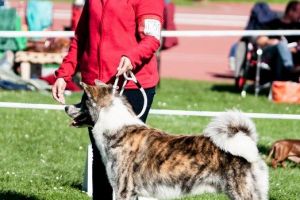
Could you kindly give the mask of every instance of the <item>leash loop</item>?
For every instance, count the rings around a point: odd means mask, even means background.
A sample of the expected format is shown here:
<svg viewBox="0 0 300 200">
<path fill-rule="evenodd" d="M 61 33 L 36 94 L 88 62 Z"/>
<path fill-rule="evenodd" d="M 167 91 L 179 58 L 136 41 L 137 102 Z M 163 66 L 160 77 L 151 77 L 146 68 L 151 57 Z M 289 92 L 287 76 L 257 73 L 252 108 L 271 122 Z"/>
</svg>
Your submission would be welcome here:
<svg viewBox="0 0 300 200">
<path fill-rule="evenodd" d="M 141 111 L 137 116 L 137 118 L 139 118 L 145 113 L 147 106 L 147 97 L 146 93 L 144 89 L 138 81 L 136 77 L 135 76 L 132 71 L 128 71 L 130 72 L 125 72 L 123 73 L 124 79 L 124 81 L 121 89 L 119 94 L 122 96 L 126 85 L 128 81 L 133 81 L 139 89 L 142 94 L 144 100 L 143 107 Z M 116 77 L 115 81 L 113 85 L 113 94 L 116 94 L 116 91 L 120 88 L 118 87 L 119 77 Z M 130 76 L 129 77 L 127 73 L 129 73 Z"/>
<path fill-rule="evenodd" d="M 114 95 L 119 87 L 118 86 L 119 77 L 116 77 L 115 81 L 113 85 L 113 93 Z"/>
<path fill-rule="evenodd" d="M 127 72 L 131 75 L 130 76 L 129 78 L 127 74 L 126 71 L 123 75 L 125 79 L 129 81 L 134 81 L 132 82 L 137 83 L 138 82 L 136 78 L 132 72 L 132 71 Z"/>
</svg>

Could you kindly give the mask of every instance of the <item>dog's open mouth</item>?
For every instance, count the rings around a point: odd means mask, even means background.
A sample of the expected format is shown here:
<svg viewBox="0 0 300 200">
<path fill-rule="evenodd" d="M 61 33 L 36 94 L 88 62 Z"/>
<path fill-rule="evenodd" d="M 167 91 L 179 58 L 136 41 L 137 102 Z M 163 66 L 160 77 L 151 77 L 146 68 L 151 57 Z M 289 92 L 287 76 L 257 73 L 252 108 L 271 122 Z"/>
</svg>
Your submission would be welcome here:
<svg viewBox="0 0 300 200">
<path fill-rule="evenodd" d="M 75 117 L 71 123 L 71 126 L 78 127 L 78 128 L 81 127 L 90 127 L 94 125 L 90 116 L 88 113 L 84 112 L 85 113 L 82 113 L 76 117 Z"/>
</svg>

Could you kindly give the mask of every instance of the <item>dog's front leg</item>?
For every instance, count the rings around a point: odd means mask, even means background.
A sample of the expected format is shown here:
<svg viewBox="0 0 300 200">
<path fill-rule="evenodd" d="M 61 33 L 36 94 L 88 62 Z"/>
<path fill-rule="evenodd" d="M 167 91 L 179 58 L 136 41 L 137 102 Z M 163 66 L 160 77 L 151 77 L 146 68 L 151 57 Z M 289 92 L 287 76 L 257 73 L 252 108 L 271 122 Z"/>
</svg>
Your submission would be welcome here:
<svg viewBox="0 0 300 200">
<path fill-rule="evenodd" d="M 132 195 L 128 197 L 125 197 L 124 195 L 124 198 L 120 196 L 122 195 L 117 195 L 115 191 L 117 190 L 113 190 L 113 200 L 126 200 L 124 199 L 129 200 L 139 200 L 139 198 L 137 196 L 133 195 Z M 153 200 L 151 199 L 143 199 L 146 200 Z"/>
<path fill-rule="evenodd" d="M 118 187 L 114 189 L 113 199 L 116 200 L 138 200 L 137 196 L 136 195 L 133 191 L 130 186 L 129 188 L 127 184 L 127 188 L 124 184 L 123 187 Z"/>
<path fill-rule="evenodd" d="M 115 194 L 113 199 L 116 200 L 138 200 L 138 197 L 135 195 L 129 193 L 125 193 L 123 192 L 121 193 L 117 193 L 116 196 Z"/>
<path fill-rule="evenodd" d="M 115 169 L 119 172 L 117 174 L 116 172 L 115 185 L 115 193 L 116 197 L 115 200 L 137 200 L 137 195 L 135 191 L 134 180 L 132 175 L 132 171 L 130 167 L 130 165 L 116 165 L 120 168 Z"/>
<path fill-rule="evenodd" d="M 117 190 L 113 189 L 113 200 L 116 200 L 116 191 Z"/>
</svg>

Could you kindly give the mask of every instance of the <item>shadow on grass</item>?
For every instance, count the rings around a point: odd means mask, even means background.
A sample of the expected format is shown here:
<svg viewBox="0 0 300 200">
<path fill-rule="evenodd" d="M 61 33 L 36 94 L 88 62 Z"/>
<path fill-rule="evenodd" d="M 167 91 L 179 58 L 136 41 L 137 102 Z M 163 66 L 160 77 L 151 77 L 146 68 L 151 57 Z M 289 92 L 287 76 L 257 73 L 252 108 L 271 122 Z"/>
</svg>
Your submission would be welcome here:
<svg viewBox="0 0 300 200">
<path fill-rule="evenodd" d="M 22 194 L 12 191 L 0 191 L 0 199 L 3 200 L 38 200 L 40 199 L 34 196 L 30 196 Z"/>
<path fill-rule="evenodd" d="M 235 84 L 214 84 L 211 88 L 212 91 L 223 92 L 228 92 L 237 94 L 241 92 L 237 89 L 236 88 L 234 85 Z"/>
<path fill-rule="evenodd" d="M 212 91 L 223 92 L 228 92 L 236 94 L 241 94 L 241 90 L 236 88 L 234 84 L 233 83 L 231 84 L 214 84 L 211 88 Z M 268 88 L 264 88 L 260 90 L 259 93 L 260 96 L 268 96 L 270 89 Z M 246 89 L 246 93 L 252 95 L 254 95 L 254 85 L 248 85 L 250 86 Z"/>
<path fill-rule="evenodd" d="M 73 188 L 81 191 L 83 188 L 82 183 L 78 182 L 73 182 L 70 186 Z"/>
<path fill-rule="evenodd" d="M 268 156 L 269 153 L 271 148 L 270 146 L 260 145 L 258 145 L 259 152 L 267 156 Z"/>
</svg>

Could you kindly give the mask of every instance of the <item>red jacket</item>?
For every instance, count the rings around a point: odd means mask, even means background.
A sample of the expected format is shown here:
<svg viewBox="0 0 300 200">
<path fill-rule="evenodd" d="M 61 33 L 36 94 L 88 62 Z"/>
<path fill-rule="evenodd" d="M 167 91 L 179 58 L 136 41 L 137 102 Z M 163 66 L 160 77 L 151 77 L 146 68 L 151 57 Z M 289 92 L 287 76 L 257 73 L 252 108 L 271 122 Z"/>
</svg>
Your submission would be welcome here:
<svg viewBox="0 0 300 200">
<path fill-rule="evenodd" d="M 163 0 L 86 0 L 86 2 L 73 39 L 71 43 L 68 55 L 64 58 L 63 62 L 59 69 L 55 73 L 57 78 L 63 78 L 67 81 L 70 81 L 75 72 L 79 70 L 82 76 L 82 81 L 88 84 L 94 84 L 94 80 L 97 79 L 107 83 L 112 83 L 114 79 L 121 56 L 125 55 L 130 59 L 134 67 L 133 71 L 141 84 L 145 88 L 154 87 L 159 80 L 155 52 L 160 47 L 160 32 L 163 16 Z M 126 88 L 137 88 L 134 84 L 129 82 Z"/>
</svg>

